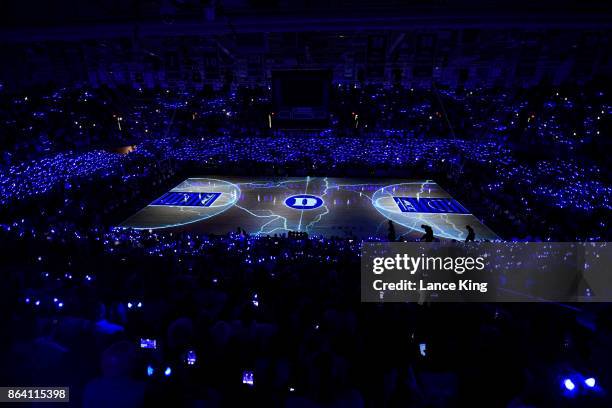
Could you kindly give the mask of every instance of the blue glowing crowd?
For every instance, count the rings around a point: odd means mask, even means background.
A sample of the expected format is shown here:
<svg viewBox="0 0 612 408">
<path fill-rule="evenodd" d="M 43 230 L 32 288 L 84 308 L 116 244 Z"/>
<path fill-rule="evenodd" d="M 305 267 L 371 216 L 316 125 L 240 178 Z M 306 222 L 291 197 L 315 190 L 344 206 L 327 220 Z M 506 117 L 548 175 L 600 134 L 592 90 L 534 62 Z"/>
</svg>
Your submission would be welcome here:
<svg viewBox="0 0 612 408">
<path fill-rule="evenodd" d="M 359 243 L 358 239 L 309 237 L 304 235 L 250 236 L 239 229 L 222 237 L 178 231 L 132 231 L 113 227 L 191 174 L 284 176 L 305 175 L 429 178 L 439 183 L 503 238 L 510 241 L 608 241 L 612 195 L 608 157 L 611 105 L 609 96 L 597 88 L 504 90 L 427 90 L 338 86 L 334 91 L 329 129 L 314 131 L 278 130 L 273 127 L 273 110 L 267 89 L 237 89 L 226 94 L 169 90 L 117 89 L 41 89 L 18 95 L 0 94 L 3 154 L 0 160 L 0 238 L 3 282 L 0 295 L 3 309 L 0 384 L 71 385 L 71 399 L 87 406 L 237 406 L 465 406 L 477 399 L 491 406 L 606 405 L 610 382 L 612 322 L 608 305 L 440 304 L 359 304 Z"/>
</svg>

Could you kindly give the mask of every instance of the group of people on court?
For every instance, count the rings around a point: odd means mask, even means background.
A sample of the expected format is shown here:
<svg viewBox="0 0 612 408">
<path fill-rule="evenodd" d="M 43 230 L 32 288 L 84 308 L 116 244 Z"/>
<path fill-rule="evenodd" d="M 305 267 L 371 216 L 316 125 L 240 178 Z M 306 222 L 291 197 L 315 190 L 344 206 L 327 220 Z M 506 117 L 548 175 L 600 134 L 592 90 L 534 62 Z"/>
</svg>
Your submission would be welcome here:
<svg viewBox="0 0 612 408">
<path fill-rule="evenodd" d="M 421 227 L 425 232 L 420 239 L 420 241 L 425 242 L 434 242 L 434 233 L 432 227 L 422 223 Z M 468 232 L 464 242 L 475 242 L 475 233 L 474 229 L 470 225 L 466 225 L 466 229 Z M 390 219 L 388 222 L 388 239 L 395 242 L 396 238 L 395 228 L 393 223 Z"/>
</svg>

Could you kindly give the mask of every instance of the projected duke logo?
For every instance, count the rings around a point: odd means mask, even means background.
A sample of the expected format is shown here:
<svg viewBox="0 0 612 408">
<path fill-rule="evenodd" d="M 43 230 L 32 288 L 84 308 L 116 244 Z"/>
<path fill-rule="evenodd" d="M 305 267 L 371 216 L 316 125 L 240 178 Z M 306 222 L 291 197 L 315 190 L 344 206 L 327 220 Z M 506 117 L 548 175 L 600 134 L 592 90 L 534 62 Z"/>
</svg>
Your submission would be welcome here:
<svg viewBox="0 0 612 408">
<path fill-rule="evenodd" d="M 445 213 L 468 214 L 470 213 L 460 204 L 455 200 L 451 198 L 421 198 L 417 199 L 416 197 L 392 197 L 402 213 Z"/>
<path fill-rule="evenodd" d="M 288 197 L 285 201 L 285 205 L 291 208 L 299 210 L 308 210 L 315 209 L 323 205 L 323 199 L 317 196 L 305 194 Z"/>
<path fill-rule="evenodd" d="M 166 193 L 161 197 L 150 204 L 151 205 L 181 206 L 187 206 L 210 207 L 213 202 L 215 202 L 222 193 L 216 192 L 171 192 Z"/>
</svg>

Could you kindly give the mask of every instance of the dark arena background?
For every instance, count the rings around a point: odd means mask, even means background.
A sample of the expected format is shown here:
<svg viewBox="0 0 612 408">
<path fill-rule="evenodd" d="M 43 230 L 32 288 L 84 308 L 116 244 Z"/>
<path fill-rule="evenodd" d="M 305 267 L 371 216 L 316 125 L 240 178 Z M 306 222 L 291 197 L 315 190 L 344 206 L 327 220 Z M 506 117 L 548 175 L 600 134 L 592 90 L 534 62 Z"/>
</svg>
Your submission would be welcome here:
<svg viewBox="0 0 612 408">
<path fill-rule="evenodd" d="M 432 298 L 393 303 L 362 301 L 361 265 L 364 245 L 450 245 L 458 251 L 476 245 L 517 245 L 575 243 L 605 248 L 611 237 L 612 14 L 606 1 L 402 1 L 162 0 L 128 1 L 21 0 L 0 3 L 0 279 L 0 403 L 20 401 L 25 406 L 146 407 L 260 407 L 612 407 L 612 306 L 587 300 L 599 291 L 575 281 L 578 301 L 562 302 L 532 297 L 520 302 L 438 303 Z M 599 282 L 610 282 L 612 267 L 606 257 L 597 260 Z M 536 275 L 513 281 L 521 295 L 537 286 Z M 516 251 L 506 258 L 511 267 L 521 264 Z M 563 266 L 567 253 L 555 258 Z M 592 263 L 580 257 L 581 268 Z"/>
<path fill-rule="evenodd" d="M 272 111 L 270 115 L 270 127 L 281 128 L 306 128 L 311 129 L 324 128 L 329 125 L 330 114 L 329 110 L 331 87 L 331 78 L 332 72 L 328 70 L 303 70 L 272 71 Z"/>
</svg>

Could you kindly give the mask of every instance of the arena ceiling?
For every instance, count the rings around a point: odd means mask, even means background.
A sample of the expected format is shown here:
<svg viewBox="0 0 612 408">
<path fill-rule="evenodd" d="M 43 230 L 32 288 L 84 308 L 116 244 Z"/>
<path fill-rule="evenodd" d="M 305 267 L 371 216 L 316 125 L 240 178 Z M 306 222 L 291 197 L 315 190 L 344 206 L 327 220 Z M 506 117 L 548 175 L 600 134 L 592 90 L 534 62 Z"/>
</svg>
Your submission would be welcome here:
<svg viewBox="0 0 612 408">
<path fill-rule="evenodd" d="M 554 83 L 567 81 L 582 82 L 609 76 L 612 66 L 608 53 L 612 20 L 604 1 L 495 2 L 475 1 L 400 2 L 391 0 L 373 1 L 217 1 L 163 0 L 126 2 L 103 0 L 89 2 L 25 0 L 1 4 L 4 27 L 0 30 L 0 43 L 5 59 L 15 63 L 0 66 L 0 79 L 9 87 L 52 81 L 61 84 L 76 82 L 113 85 L 125 84 L 137 87 L 220 87 L 227 82 L 238 85 L 267 85 L 274 69 L 315 68 L 331 69 L 336 83 L 377 83 L 424 87 L 434 84 L 471 87 L 529 85 L 547 79 Z"/>
</svg>

